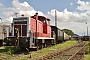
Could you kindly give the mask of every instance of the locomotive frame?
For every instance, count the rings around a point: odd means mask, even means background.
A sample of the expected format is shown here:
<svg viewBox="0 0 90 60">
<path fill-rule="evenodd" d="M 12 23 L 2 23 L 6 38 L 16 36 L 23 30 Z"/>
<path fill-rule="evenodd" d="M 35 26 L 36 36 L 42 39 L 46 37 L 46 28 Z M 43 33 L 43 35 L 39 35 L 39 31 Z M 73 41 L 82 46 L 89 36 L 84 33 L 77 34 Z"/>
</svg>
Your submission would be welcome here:
<svg viewBox="0 0 90 60">
<path fill-rule="evenodd" d="M 19 17 L 13 18 L 12 29 L 12 36 L 10 36 L 4 39 L 4 42 L 8 45 L 19 46 L 21 48 L 43 48 L 53 44 L 54 37 L 53 39 L 51 36 L 51 28 L 49 23 L 50 19 L 48 19 L 43 16 L 38 16 L 37 12 L 36 15 L 29 17 Z"/>
</svg>

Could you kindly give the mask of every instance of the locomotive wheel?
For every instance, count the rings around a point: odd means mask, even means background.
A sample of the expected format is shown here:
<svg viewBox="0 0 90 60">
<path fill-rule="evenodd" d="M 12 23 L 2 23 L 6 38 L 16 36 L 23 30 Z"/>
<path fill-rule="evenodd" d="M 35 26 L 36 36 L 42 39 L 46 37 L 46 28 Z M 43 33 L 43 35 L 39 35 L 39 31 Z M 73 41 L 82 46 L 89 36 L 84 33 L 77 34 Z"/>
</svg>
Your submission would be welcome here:
<svg viewBox="0 0 90 60">
<path fill-rule="evenodd" d="M 22 38 L 21 41 L 22 44 L 25 44 L 29 41 L 25 38 Z"/>
</svg>

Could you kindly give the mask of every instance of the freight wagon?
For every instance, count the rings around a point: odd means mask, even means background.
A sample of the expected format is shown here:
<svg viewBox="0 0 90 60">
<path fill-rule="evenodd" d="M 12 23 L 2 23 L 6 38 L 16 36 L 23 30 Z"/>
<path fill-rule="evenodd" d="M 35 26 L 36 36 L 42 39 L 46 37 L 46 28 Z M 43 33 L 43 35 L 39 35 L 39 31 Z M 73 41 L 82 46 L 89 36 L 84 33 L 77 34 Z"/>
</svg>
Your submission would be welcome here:
<svg viewBox="0 0 90 60">
<path fill-rule="evenodd" d="M 70 38 L 69 35 L 64 32 L 64 41 L 70 40 L 68 39 Z"/>
<path fill-rule="evenodd" d="M 55 31 L 55 37 L 56 43 L 60 43 L 64 41 L 64 32 L 55 26 L 51 26 L 51 29 L 54 33 Z"/>
</svg>

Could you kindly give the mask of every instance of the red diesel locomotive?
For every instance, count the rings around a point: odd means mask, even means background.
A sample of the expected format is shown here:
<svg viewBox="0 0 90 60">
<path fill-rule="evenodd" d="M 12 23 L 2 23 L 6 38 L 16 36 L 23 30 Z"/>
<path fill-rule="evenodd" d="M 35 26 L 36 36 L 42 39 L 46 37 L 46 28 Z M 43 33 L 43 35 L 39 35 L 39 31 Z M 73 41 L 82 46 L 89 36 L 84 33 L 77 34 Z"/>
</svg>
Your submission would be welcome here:
<svg viewBox="0 0 90 60">
<path fill-rule="evenodd" d="M 51 30 L 50 23 L 50 19 L 45 18 L 47 17 L 42 16 L 38 16 L 38 14 L 37 12 L 34 16 L 28 17 L 23 17 L 25 16 L 13 18 L 12 29 L 12 35 L 4 39 L 4 42 L 8 45 L 18 46 L 22 48 L 41 48 L 46 47 L 52 44 L 55 44 L 57 42 L 54 40 L 55 39 L 51 37 Z"/>
</svg>

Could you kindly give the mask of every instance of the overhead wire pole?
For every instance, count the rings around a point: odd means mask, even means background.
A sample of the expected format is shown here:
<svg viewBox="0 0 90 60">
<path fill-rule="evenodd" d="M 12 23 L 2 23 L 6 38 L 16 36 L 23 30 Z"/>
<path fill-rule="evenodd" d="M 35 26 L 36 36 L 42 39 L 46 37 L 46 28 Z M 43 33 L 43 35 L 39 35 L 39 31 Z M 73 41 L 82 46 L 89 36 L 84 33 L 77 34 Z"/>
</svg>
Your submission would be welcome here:
<svg viewBox="0 0 90 60">
<path fill-rule="evenodd" d="M 57 12 L 55 8 L 55 27 L 57 28 Z M 56 29 L 55 33 L 56 32 L 57 34 L 58 30 Z M 55 37 L 57 36 L 56 34 Z M 57 38 L 56 37 L 56 39 L 57 39 Z"/>
<path fill-rule="evenodd" d="M 55 9 L 55 25 L 57 28 L 57 13 Z"/>
<path fill-rule="evenodd" d="M 88 35 L 88 25 L 87 27 L 87 37 Z M 86 23 L 87 25 L 87 22 Z"/>
</svg>

